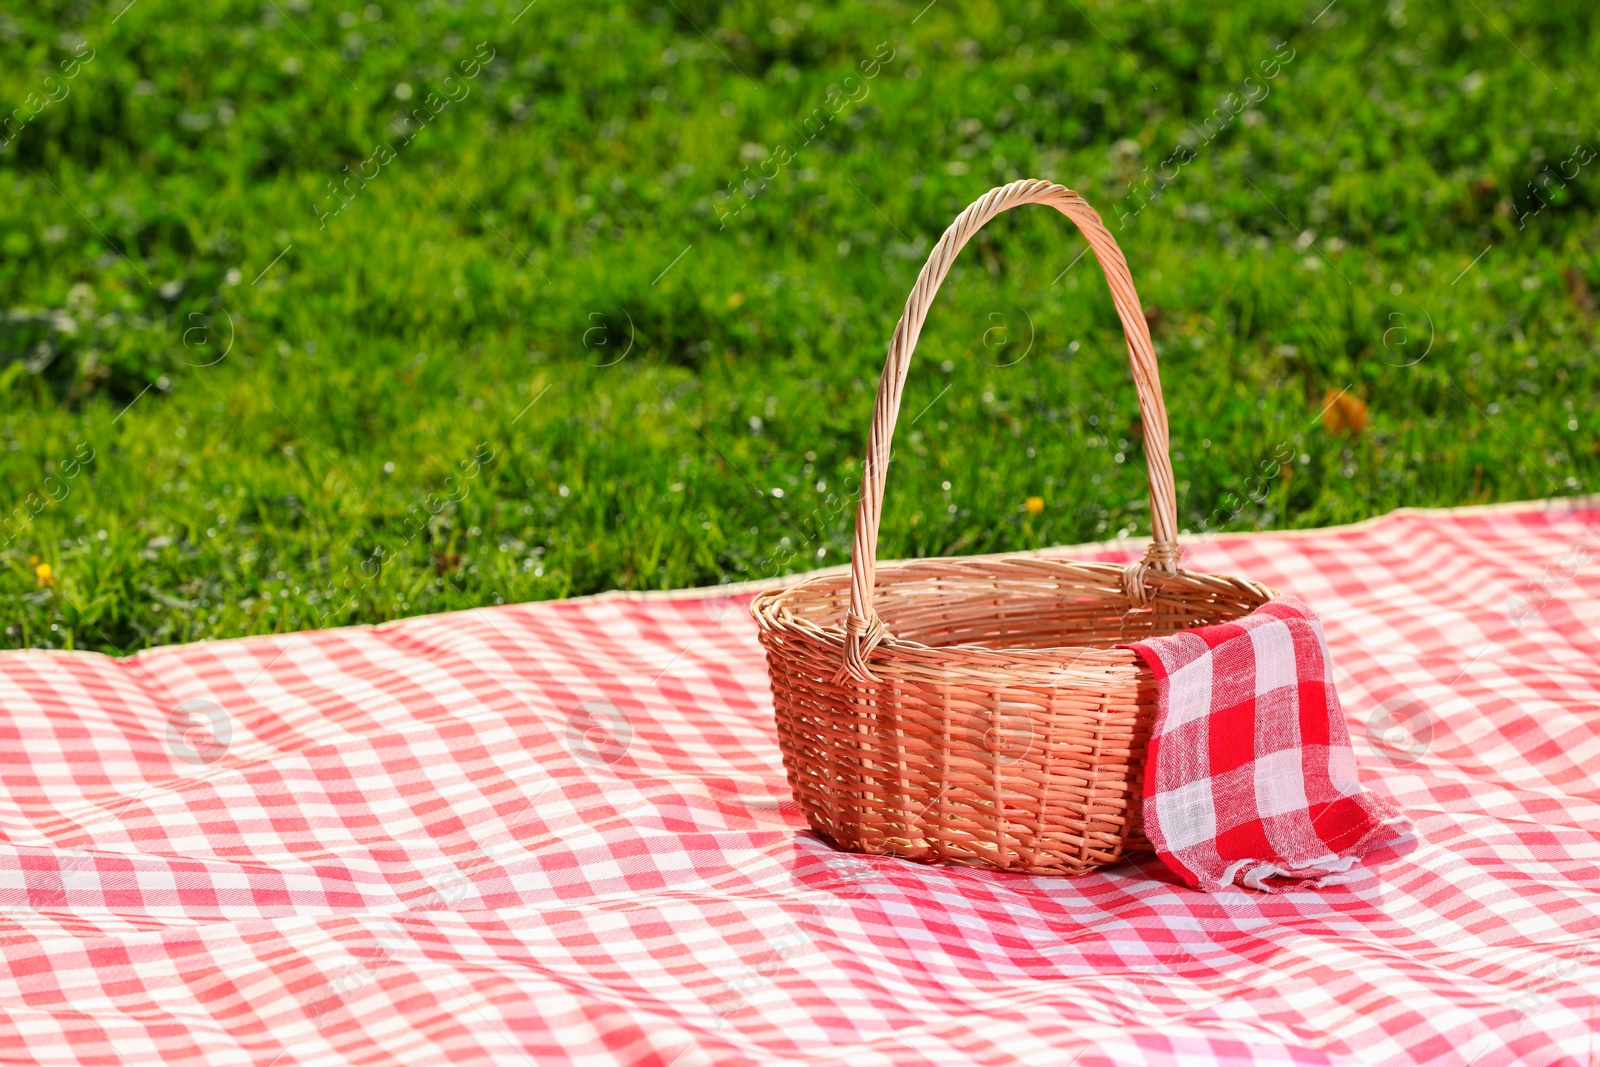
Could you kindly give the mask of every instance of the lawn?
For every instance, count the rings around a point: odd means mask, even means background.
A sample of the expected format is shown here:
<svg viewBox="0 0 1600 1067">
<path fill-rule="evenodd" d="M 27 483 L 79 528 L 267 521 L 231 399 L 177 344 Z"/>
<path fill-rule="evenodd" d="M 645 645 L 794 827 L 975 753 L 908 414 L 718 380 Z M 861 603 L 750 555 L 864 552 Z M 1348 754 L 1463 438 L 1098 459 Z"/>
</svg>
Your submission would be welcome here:
<svg viewBox="0 0 1600 1067">
<path fill-rule="evenodd" d="M 1452 505 L 1577 494 L 1597 483 L 1595 289 L 1600 288 L 1600 8 L 1588 3 L 1066 3 L 538 3 L 48 2 L 0 15 L 0 643 L 127 653 L 153 644 L 331 626 L 615 588 L 671 588 L 793 573 L 847 560 L 866 425 L 887 339 L 929 247 L 966 202 L 1019 176 L 1060 180 L 1096 204 L 1126 251 L 1161 353 L 1184 526 L 1191 530 L 1308 527 L 1355 520 L 1404 505 Z M 883 557 L 999 551 L 1147 533 L 1141 430 L 1115 315 L 1084 242 L 1056 212 L 1028 207 L 997 219 L 964 252 L 929 319 L 906 394 L 881 541 Z"/>
</svg>

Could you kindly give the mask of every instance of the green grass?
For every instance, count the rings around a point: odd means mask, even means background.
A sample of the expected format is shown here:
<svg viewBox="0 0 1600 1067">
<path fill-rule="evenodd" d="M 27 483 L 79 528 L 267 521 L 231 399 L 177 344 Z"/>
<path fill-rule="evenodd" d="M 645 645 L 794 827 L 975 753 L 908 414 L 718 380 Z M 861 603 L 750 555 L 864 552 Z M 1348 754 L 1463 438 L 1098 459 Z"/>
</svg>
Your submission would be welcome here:
<svg viewBox="0 0 1600 1067">
<path fill-rule="evenodd" d="M 1600 11 L 1591 4 L 1301 4 L 885 2 L 788 6 L 702 0 L 606 4 L 397 3 L 31 4 L 0 17 L 0 121 L 12 114 L 0 174 L 0 642 L 129 652 L 151 644 L 329 626 L 613 588 L 666 588 L 767 576 L 846 560 L 865 428 L 888 335 L 928 248 L 961 207 L 993 185 L 1028 175 L 1062 180 L 1096 203 L 1128 253 L 1161 353 L 1186 528 L 1315 527 L 1411 505 L 1451 505 L 1577 493 L 1595 485 L 1600 157 Z M 883 557 L 982 552 L 1147 532 L 1137 408 L 1106 288 L 1065 219 L 1036 207 L 997 219 L 964 252 L 929 320 L 907 390 L 882 535 Z M 1332 433 L 1316 416 L 1341 388 L 1369 405 L 1364 431 Z M 433 93 L 439 112 L 398 128 Z M 771 182 L 725 195 L 764 167 Z"/>
</svg>

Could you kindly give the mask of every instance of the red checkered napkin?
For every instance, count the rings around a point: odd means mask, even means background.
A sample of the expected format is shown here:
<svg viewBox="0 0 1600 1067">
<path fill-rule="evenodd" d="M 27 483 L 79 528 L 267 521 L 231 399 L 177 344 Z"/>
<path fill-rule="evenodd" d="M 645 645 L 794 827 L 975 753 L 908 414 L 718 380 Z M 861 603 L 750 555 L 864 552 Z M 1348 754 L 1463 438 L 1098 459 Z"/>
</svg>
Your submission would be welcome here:
<svg viewBox="0 0 1600 1067">
<path fill-rule="evenodd" d="M 1191 887 L 1213 891 L 1234 885 L 1270 892 L 1326 884 L 1370 850 L 1401 840 L 1410 832 L 1407 822 L 1387 804 L 1361 790 L 1349 734 L 1332 678 L 1332 667 L 1319 621 L 1304 603 L 1284 596 L 1237 621 L 1197 628 L 1128 645 L 1156 675 L 1160 701 L 1149 744 L 1143 794 L 1145 830 L 1161 859 Z"/>
</svg>

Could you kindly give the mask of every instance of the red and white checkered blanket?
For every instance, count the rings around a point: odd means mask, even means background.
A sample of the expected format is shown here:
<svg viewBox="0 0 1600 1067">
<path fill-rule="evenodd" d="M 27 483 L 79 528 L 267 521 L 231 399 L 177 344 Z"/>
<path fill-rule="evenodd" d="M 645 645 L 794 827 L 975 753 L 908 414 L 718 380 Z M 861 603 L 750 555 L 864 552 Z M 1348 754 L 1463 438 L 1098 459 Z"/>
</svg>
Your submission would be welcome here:
<svg viewBox="0 0 1600 1067">
<path fill-rule="evenodd" d="M 1410 835 L 1409 825 L 1390 806 L 1362 789 L 1320 622 L 1303 601 L 1283 595 L 1242 619 L 1129 644 L 1157 677 L 1158 710 L 1151 730 L 1143 788 L 1145 829 L 1160 858 L 1190 887 L 1214 891 L 1235 885 L 1273 892 L 1331 884 L 1366 853 Z"/>
<path fill-rule="evenodd" d="M 1188 567 L 1245 575 L 1302 597 L 1323 619 L 1365 787 L 1412 818 L 1420 840 L 1366 856 L 1346 884 L 1302 893 L 1192 892 L 1154 857 L 1076 878 L 1029 877 L 838 855 L 809 835 L 782 776 L 762 656 L 741 596 L 608 599 L 510 606 L 357 629 L 170 647 L 118 661 L 87 654 L 5 653 L 0 665 L 0 1063 L 475 1064 L 1042 1064 L 1591 1064 L 1600 1045 L 1600 632 L 1599 510 L 1401 513 L 1354 529 L 1218 539 L 1197 548 Z"/>
</svg>

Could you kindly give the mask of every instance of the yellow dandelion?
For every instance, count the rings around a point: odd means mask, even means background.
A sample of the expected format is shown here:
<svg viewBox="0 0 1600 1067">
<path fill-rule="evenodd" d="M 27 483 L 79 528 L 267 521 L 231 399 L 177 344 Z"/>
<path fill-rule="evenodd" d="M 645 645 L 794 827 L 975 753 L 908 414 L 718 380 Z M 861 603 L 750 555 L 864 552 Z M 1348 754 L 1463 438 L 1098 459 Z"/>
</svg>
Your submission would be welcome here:
<svg viewBox="0 0 1600 1067">
<path fill-rule="evenodd" d="M 1042 497 L 1038 496 L 1029 496 L 1025 502 L 1025 509 L 1031 515 L 1038 515 L 1044 510 L 1044 501 Z"/>
<path fill-rule="evenodd" d="M 55 577 L 53 569 L 49 563 L 39 563 L 35 568 L 36 577 L 40 587 L 46 587 L 55 584 Z"/>
</svg>

